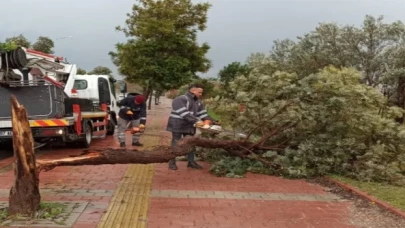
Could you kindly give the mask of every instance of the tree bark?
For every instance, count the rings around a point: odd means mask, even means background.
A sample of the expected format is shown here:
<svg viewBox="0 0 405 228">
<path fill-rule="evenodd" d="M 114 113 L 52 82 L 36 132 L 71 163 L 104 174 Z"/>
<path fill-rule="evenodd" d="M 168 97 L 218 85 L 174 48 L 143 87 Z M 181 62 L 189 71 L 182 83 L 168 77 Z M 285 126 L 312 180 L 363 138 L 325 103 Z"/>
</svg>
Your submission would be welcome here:
<svg viewBox="0 0 405 228">
<path fill-rule="evenodd" d="M 33 216 L 40 206 L 40 200 L 41 198 L 39 190 L 39 173 L 36 168 L 36 162 L 34 150 L 34 142 L 25 108 L 19 104 L 16 98 L 12 95 L 11 102 L 13 137 L 14 163 L 14 167 L 15 181 L 13 186 L 10 191 L 9 204 L 9 213 L 12 215 L 18 214 L 26 216 Z"/>
<path fill-rule="evenodd" d="M 143 95 L 149 104 L 147 108 L 149 109 L 147 110 L 151 110 L 151 101 L 150 101 L 152 97 L 150 96 L 154 93 L 152 93 L 153 91 L 151 87 L 149 85 L 148 87 L 144 87 L 143 90 Z"/>
<path fill-rule="evenodd" d="M 399 77 L 398 81 L 397 92 L 397 105 L 402 108 L 405 108 L 405 80 L 403 77 Z M 397 122 L 402 124 L 404 121 L 405 114 L 403 114 L 402 117 L 396 119 Z"/>
<path fill-rule="evenodd" d="M 153 90 L 150 90 L 148 102 L 148 110 L 151 110 L 151 106 L 153 97 Z"/>
<path fill-rule="evenodd" d="M 176 146 L 158 146 L 147 150 L 141 151 L 117 148 L 91 149 L 86 150 L 81 155 L 67 158 L 48 160 L 37 160 L 37 166 L 38 172 L 50 170 L 58 166 L 71 166 L 92 165 L 115 164 L 139 164 L 162 163 L 167 162 L 176 157 L 186 155 L 196 146 L 206 148 L 221 148 L 236 156 L 245 157 L 254 154 L 254 150 L 260 150 L 262 147 L 251 142 L 247 142 L 238 140 L 217 140 L 198 137 L 192 137 L 188 136 L 178 141 Z M 258 159 L 268 165 L 272 165 L 270 162 Z M 266 147 L 267 150 L 273 149 L 276 150 L 281 148 L 276 148 Z"/>
</svg>

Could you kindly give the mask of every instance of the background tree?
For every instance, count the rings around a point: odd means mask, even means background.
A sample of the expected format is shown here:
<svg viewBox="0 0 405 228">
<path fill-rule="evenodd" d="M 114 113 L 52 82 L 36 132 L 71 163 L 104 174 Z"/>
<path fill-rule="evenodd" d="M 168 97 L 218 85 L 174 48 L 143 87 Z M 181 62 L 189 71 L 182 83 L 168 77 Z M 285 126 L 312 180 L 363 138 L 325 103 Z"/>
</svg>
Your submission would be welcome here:
<svg viewBox="0 0 405 228">
<path fill-rule="evenodd" d="M 87 73 L 89 74 L 102 75 L 107 75 L 112 76 L 112 72 L 108 67 L 102 66 L 98 66 L 96 67 L 91 71 Z"/>
<path fill-rule="evenodd" d="M 19 35 L 14 37 L 8 38 L 5 40 L 5 43 L 14 43 L 19 46 L 25 47 L 26 48 L 30 48 L 31 46 L 31 44 L 26 37 L 21 34 Z"/>
<path fill-rule="evenodd" d="M 203 85 L 202 86 L 204 87 L 203 96 L 203 97 L 201 98 L 206 99 L 214 97 L 219 94 L 219 92 L 217 88 L 217 80 L 206 78 L 198 78 L 193 80 L 190 83 Z M 190 84 L 187 84 L 179 88 L 178 95 L 182 95 L 186 93 L 188 91 L 189 85 Z"/>
<path fill-rule="evenodd" d="M 87 74 L 86 70 L 82 69 L 83 68 L 78 68 L 77 70 L 77 74 L 82 75 L 83 75 Z"/>
<path fill-rule="evenodd" d="M 32 46 L 33 49 L 41 52 L 49 54 L 53 54 L 55 52 L 53 51 L 54 45 L 54 41 L 48 37 L 40 36 L 37 40 Z"/>
<path fill-rule="evenodd" d="M 210 62 L 205 56 L 209 49 L 208 43 L 198 44 L 197 39 L 197 32 L 206 30 L 207 12 L 210 7 L 209 3 L 201 3 L 193 4 L 191 0 L 138 0 L 133 7 L 132 13 L 128 15 L 125 28 L 117 27 L 117 31 L 121 31 L 130 39 L 125 43 L 120 43 L 116 45 L 116 51 L 109 53 L 121 74 L 126 76 L 127 81 L 139 84 L 143 87 L 143 92 L 146 97 L 157 87 L 162 90 L 176 89 L 196 78 L 196 72 L 206 72 L 210 67 Z"/>
<path fill-rule="evenodd" d="M 0 51 L 10 51 L 15 49 L 18 48 L 18 45 L 11 41 L 12 42 L 0 42 Z"/>
<path fill-rule="evenodd" d="M 98 66 L 96 67 L 91 71 L 86 74 L 93 75 L 108 75 L 109 77 L 110 83 L 115 83 L 116 81 L 116 80 L 113 75 L 111 70 L 107 67 L 103 66 Z"/>
<path fill-rule="evenodd" d="M 250 70 L 246 64 L 243 64 L 239 62 L 232 62 L 219 71 L 218 75 L 221 82 L 226 86 L 228 85 L 230 81 L 234 80 L 238 75 L 244 75 L 248 74 Z"/>
<path fill-rule="evenodd" d="M 400 44 L 404 42 L 405 32 L 405 27 L 403 23 L 399 21 L 391 23 L 383 23 L 383 15 L 377 18 L 367 15 L 363 21 L 363 25 L 359 28 L 350 25 L 344 26 L 339 26 L 334 23 L 322 23 L 314 30 L 298 38 L 297 43 L 288 39 L 275 41 L 271 54 L 271 58 L 277 63 L 277 67 L 285 71 L 297 73 L 301 78 L 317 72 L 321 69 L 327 66 L 332 65 L 336 67 L 353 67 L 362 72 L 363 76 L 362 80 L 368 85 L 375 87 L 383 88 L 387 87 L 386 78 L 389 74 L 387 65 L 392 65 L 389 60 L 388 55 L 400 47 Z"/>
</svg>

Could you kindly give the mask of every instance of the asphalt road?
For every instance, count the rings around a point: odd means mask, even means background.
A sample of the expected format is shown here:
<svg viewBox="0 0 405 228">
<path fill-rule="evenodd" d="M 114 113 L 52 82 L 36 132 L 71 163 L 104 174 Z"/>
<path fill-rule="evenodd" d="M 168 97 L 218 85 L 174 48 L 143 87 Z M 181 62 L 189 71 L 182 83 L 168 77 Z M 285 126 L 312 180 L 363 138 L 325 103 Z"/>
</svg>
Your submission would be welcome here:
<svg viewBox="0 0 405 228">
<path fill-rule="evenodd" d="M 13 156 L 13 149 L 11 145 L 0 145 L 0 160 L 8 158 L 12 156 Z M 46 146 L 45 146 L 35 150 L 36 155 L 37 154 L 40 154 L 47 151 L 51 150 L 52 148 L 52 147 L 48 145 Z M 54 146 L 53 148 L 58 148 L 58 146 Z"/>
<path fill-rule="evenodd" d="M 13 151 L 11 147 L 3 145 L 0 145 L 0 160 L 5 159 L 12 156 L 13 155 Z"/>
</svg>

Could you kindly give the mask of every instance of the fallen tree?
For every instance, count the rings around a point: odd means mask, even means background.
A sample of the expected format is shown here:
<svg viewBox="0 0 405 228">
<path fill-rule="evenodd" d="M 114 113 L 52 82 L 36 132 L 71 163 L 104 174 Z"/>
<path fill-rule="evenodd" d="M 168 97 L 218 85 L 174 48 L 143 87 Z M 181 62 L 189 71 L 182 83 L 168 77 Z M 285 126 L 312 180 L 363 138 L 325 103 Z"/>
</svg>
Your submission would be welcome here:
<svg viewBox="0 0 405 228">
<path fill-rule="evenodd" d="M 272 148 L 276 149 L 276 147 L 270 147 L 244 140 L 221 140 L 209 139 L 198 137 L 186 137 L 180 140 L 179 139 L 177 146 L 173 147 L 169 146 L 158 146 L 142 151 L 119 148 L 89 149 L 84 151 L 81 155 L 58 159 L 47 159 L 37 160 L 37 172 L 48 171 L 58 166 L 71 166 L 92 165 L 115 164 L 139 164 L 162 163 L 167 162 L 176 157 L 185 155 L 191 151 L 194 147 L 215 148 L 221 148 L 233 155 L 242 157 L 246 157 L 257 154 L 254 151 Z M 272 165 L 272 164 L 264 160 L 262 161 L 268 165 Z"/>
<path fill-rule="evenodd" d="M 271 58 L 264 55 L 252 55 L 248 62 L 252 70 L 249 74 L 236 77 L 229 85 L 224 96 L 205 102 L 220 117 L 223 124 L 234 128 L 254 131 L 252 141 L 273 145 L 281 144 L 284 149 L 278 150 L 270 149 L 260 154 L 260 158 L 282 168 L 277 170 L 250 159 L 231 158 L 228 153 L 218 150 L 202 154 L 212 161 L 211 172 L 221 176 L 241 176 L 248 171 L 287 177 L 302 178 L 336 174 L 365 181 L 376 181 L 405 186 L 405 125 L 399 124 L 396 120 L 403 117 L 405 109 L 388 106 L 389 102 L 378 89 L 362 84 L 362 74 L 354 69 L 327 67 L 317 73 L 302 77 L 297 74 L 280 71 L 280 67 Z M 286 123 L 296 123 L 294 126 L 275 135 L 271 132 Z M 247 108 L 241 111 L 238 107 L 243 103 Z"/>
</svg>

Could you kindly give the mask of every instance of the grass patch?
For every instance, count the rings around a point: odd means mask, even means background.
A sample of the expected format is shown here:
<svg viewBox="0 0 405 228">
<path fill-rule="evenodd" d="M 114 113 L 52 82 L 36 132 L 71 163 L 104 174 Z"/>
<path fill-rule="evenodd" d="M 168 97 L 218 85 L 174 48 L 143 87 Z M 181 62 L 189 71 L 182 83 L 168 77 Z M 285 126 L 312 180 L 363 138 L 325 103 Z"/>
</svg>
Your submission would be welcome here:
<svg viewBox="0 0 405 228">
<path fill-rule="evenodd" d="M 37 214 L 36 218 L 43 219 L 49 219 L 53 220 L 59 217 L 60 214 L 63 213 L 66 207 L 66 206 L 60 203 L 51 203 L 53 202 L 46 203 L 44 202 L 40 204 L 40 209 L 38 213 Z"/>
<path fill-rule="evenodd" d="M 370 182 L 363 182 L 344 177 L 334 175 L 329 177 L 352 186 L 378 199 L 390 204 L 395 207 L 405 212 L 405 188 L 382 183 Z"/>
<path fill-rule="evenodd" d="M 0 208 L 0 223 L 1 223 L 7 219 L 8 215 L 8 209 L 6 208 Z"/>
<path fill-rule="evenodd" d="M 208 109 L 207 112 L 209 116 L 216 120 L 219 120 L 219 116 L 215 113 L 211 110 L 213 109 Z"/>
<path fill-rule="evenodd" d="M 13 221 L 29 221 L 37 219 L 42 220 L 49 220 L 53 221 L 57 224 L 63 225 L 63 221 L 57 221 L 59 220 L 63 220 L 62 216 L 60 215 L 65 211 L 66 207 L 66 205 L 59 203 L 45 202 L 40 203 L 40 208 L 37 212 L 34 217 L 27 217 L 19 215 L 10 216 L 8 212 L 8 208 L 0 208 L 0 224 L 7 221 L 9 224 Z"/>
</svg>

